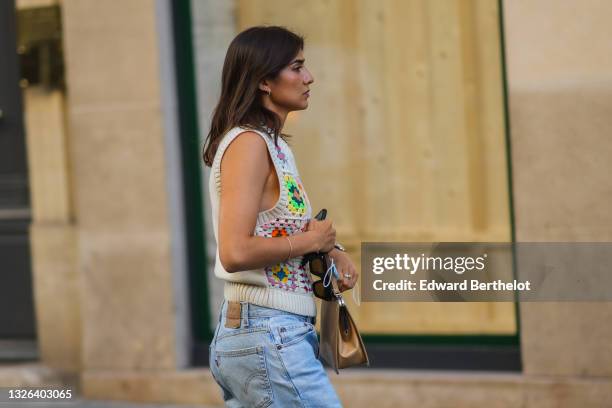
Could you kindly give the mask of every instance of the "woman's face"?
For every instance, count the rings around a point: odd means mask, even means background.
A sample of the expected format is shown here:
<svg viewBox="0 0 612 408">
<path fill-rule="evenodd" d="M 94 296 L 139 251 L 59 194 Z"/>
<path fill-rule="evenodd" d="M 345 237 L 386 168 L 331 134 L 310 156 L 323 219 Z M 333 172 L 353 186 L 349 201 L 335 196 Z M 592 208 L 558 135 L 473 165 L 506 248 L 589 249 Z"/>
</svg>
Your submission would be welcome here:
<svg viewBox="0 0 612 408">
<path fill-rule="evenodd" d="M 279 108 L 286 111 L 303 110 L 308 107 L 309 89 L 309 85 L 315 81 L 312 76 L 305 66 L 303 53 L 301 50 L 286 68 L 284 68 L 275 79 L 268 81 L 268 85 L 271 91 L 269 98 L 271 103 Z"/>
</svg>

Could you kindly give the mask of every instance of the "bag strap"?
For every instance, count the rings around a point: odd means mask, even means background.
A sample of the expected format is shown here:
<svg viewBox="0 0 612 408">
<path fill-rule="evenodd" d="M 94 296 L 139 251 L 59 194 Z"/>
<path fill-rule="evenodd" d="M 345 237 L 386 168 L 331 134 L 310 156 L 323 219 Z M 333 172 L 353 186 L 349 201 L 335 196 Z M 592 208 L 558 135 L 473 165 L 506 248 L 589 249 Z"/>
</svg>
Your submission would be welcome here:
<svg viewBox="0 0 612 408">
<path fill-rule="evenodd" d="M 339 320 L 340 328 L 345 332 L 343 333 L 348 334 L 350 330 L 350 324 L 348 314 L 349 314 L 348 309 L 341 293 L 339 290 L 336 279 L 333 276 L 331 279 L 332 289 L 337 302 L 339 303 Z"/>
<path fill-rule="evenodd" d="M 341 305 L 344 305 L 344 300 L 342 295 L 339 289 L 336 278 L 332 276 L 330 280 L 332 285 L 333 295 L 337 298 Z M 329 262 L 326 263 L 329 265 Z M 327 255 L 326 258 L 328 258 Z"/>
</svg>

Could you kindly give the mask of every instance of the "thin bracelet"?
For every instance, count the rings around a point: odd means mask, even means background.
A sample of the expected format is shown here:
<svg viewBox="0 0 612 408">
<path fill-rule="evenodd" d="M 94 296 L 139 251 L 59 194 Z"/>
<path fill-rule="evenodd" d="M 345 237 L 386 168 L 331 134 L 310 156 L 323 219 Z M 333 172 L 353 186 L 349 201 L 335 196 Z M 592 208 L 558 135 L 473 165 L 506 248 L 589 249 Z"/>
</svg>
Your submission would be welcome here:
<svg viewBox="0 0 612 408">
<path fill-rule="evenodd" d="M 290 258 L 291 260 L 291 257 L 293 249 L 292 243 L 289 237 L 287 236 L 284 237 L 288 240 L 290 247 L 290 249 L 289 254 L 286 260 L 285 261 L 285 262 L 289 260 Z"/>
</svg>

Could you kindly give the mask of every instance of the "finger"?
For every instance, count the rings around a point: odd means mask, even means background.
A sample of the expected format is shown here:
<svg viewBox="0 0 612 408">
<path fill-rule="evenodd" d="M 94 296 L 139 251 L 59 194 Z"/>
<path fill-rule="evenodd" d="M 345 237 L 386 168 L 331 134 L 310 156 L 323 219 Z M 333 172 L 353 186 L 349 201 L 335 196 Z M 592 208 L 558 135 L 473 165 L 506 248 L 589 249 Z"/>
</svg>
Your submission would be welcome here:
<svg viewBox="0 0 612 408">
<path fill-rule="evenodd" d="M 352 273 L 351 273 L 349 268 L 345 267 L 341 272 L 341 278 L 343 285 L 346 289 L 350 289 L 352 286 Z M 346 275 L 347 275 L 351 276 L 347 278 Z"/>
<path fill-rule="evenodd" d="M 353 270 L 351 273 L 351 288 L 354 287 L 357 282 L 358 278 L 358 275 L 356 270 Z"/>
<path fill-rule="evenodd" d="M 351 268 L 350 265 L 344 265 L 344 267 L 339 271 L 340 275 L 343 285 L 346 289 L 350 289 L 352 286 L 353 273 Z M 349 277 L 346 276 L 348 275 Z"/>
<path fill-rule="evenodd" d="M 352 286 L 352 282 L 349 278 L 349 280 L 346 280 L 344 284 L 345 291 L 348 290 L 352 289 L 353 285 Z"/>
</svg>

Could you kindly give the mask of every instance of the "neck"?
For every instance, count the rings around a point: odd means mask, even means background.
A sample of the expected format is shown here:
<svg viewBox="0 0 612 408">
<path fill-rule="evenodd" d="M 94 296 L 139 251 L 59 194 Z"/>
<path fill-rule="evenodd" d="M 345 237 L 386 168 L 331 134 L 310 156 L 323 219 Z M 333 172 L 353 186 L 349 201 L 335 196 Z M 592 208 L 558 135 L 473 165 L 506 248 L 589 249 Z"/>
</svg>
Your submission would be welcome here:
<svg viewBox="0 0 612 408">
<path fill-rule="evenodd" d="M 270 98 L 266 96 L 266 97 L 263 98 L 263 106 L 269 110 L 277 114 L 281 121 L 281 126 L 279 130 L 280 132 L 284 126 L 285 121 L 289 112 L 285 109 L 271 102 Z"/>
</svg>

